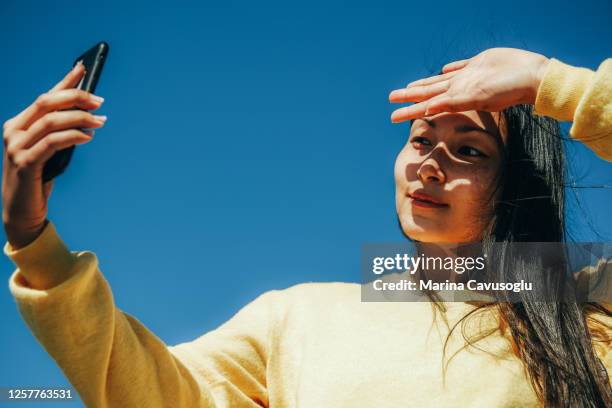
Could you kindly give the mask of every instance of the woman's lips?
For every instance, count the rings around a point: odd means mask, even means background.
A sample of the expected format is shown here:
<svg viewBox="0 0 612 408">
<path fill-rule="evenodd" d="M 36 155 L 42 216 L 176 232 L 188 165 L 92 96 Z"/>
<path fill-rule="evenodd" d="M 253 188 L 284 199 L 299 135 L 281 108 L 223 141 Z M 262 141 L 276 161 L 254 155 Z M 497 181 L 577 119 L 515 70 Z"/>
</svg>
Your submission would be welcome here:
<svg viewBox="0 0 612 408">
<path fill-rule="evenodd" d="M 425 208 L 445 208 L 449 205 L 441 201 L 433 197 L 423 193 L 419 192 L 407 193 L 409 199 L 414 206 Z"/>
</svg>

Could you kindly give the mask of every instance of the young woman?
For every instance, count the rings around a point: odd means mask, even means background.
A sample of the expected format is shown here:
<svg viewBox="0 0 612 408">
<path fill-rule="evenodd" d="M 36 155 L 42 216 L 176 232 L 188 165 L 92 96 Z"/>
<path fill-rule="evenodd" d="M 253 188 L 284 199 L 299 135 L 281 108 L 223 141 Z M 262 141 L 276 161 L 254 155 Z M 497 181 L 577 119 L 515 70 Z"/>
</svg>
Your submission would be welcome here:
<svg viewBox="0 0 612 408">
<path fill-rule="evenodd" d="M 41 185 L 42 164 L 58 149 L 87 142 L 93 137 L 75 129 L 102 127 L 106 118 L 67 108 L 97 109 L 103 100 L 73 89 L 83 72 L 79 65 L 52 89 L 4 125 L 3 220 L 8 239 L 3 250 L 18 266 L 8 282 L 24 320 L 79 393 L 85 404 L 92 407 L 296 407 L 464 407 L 521 407 L 536 406 L 597 407 L 612 406 L 609 373 L 612 368 L 610 304 L 542 303 L 527 296 L 519 303 L 503 302 L 486 306 L 459 302 L 440 304 L 444 319 L 435 319 L 436 313 L 427 303 L 360 303 L 360 285 L 351 283 L 306 283 L 262 294 L 221 326 L 184 345 L 168 346 L 133 317 L 117 308 L 94 252 L 70 252 L 46 216 L 51 184 Z M 440 75 L 416 81 L 390 95 L 391 102 L 417 102 L 392 113 L 393 122 L 413 121 L 408 141 L 397 157 L 395 169 L 397 212 L 402 230 L 410 239 L 422 242 L 564 242 L 564 157 L 557 120 L 573 121 L 570 136 L 582 141 L 604 160 L 612 161 L 612 60 L 608 59 L 594 72 L 526 51 L 511 49 L 489 49 L 472 58 L 446 65 Z M 475 337 L 468 338 L 452 328 L 470 321 Z M 538 266 L 534 263 L 518 267 L 517 276 Z"/>
</svg>

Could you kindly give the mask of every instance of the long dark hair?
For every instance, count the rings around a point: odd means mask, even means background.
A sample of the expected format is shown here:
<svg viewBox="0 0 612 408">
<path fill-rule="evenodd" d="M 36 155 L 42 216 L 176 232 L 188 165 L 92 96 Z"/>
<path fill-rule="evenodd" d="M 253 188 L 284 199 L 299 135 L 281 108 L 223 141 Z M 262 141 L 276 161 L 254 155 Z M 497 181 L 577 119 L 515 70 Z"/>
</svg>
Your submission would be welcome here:
<svg viewBox="0 0 612 408">
<path fill-rule="evenodd" d="M 495 212 L 489 232 L 484 240 L 485 247 L 497 242 L 498 255 L 495 264 L 503 274 L 517 280 L 525 279 L 542 269 L 542 260 L 531 256 L 518 258 L 512 253 L 512 242 L 566 242 L 567 234 L 565 219 L 566 166 L 562 140 L 564 139 L 558 121 L 547 117 L 534 115 L 532 105 L 517 105 L 502 111 L 508 136 L 502 167 L 497 185 L 501 194 L 495 206 Z M 594 312 L 610 315 L 610 311 L 597 304 L 572 301 L 544 302 L 528 290 L 520 293 L 520 302 L 501 302 L 496 305 L 512 336 L 519 356 L 525 365 L 533 386 L 544 405 L 554 407 L 597 407 L 612 406 L 612 392 L 605 369 L 595 354 L 587 321 L 588 314 Z M 557 282 L 563 282 L 569 271 L 557 268 Z M 569 263 L 560 263 L 569 269 Z"/>
<path fill-rule="evenodd" d="M 565 139 L 557 121 L 547 117 L 534 115 L 532 105 L 517 105 L 503 111 L 500 120 L 504 122 L 508 136 L 499 173 L 491 197 L 498 192 L 494 215 L 483 239 L 483 247 L 487 254 L 495 254 L 491 259 L 499 272 L 513 281 L 527 280 L 539 272 L 546 273 L 537 253 L 522 256 L 513 252 L 513 242 L 566 242 L 567 234 L 565 219 L 566 164 L 562 140 Z M 523 361 L 526 372 L 539 399 L 547 407 L 612 407 L 612 392 L 607 374 L 593 347 L 592 340 L 609 341 L 610 327 L 602 327 L 594 336 L 587 323 L 590 313 L 612 316 L 610 311 L 595 303 L 574 301 L 544 302 L 529 291 L 523 291 L 518 294 L 520 298 L 481 305 L 459 320 L 451 329 L 446 344 L 453 332 L 461 323 L 462 333 L 466 333 L 463 326 L 469 317 L 488 308 L 497 308 L 504 330 L 509 330 L 516 354 Z M 563 282 L 567 271 L 557 267 L 557 282 Z M 466 341 L 471 344 L 488 335 L 481 333 Z M 432 300 L 437 304 L 435 295 Z"/>
</svg>

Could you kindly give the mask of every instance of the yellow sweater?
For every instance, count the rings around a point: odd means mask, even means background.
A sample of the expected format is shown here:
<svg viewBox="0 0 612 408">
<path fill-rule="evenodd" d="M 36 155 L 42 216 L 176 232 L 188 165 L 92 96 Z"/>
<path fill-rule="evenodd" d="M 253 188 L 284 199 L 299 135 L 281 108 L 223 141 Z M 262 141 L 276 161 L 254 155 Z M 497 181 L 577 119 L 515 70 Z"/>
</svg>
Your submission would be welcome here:
<svg viewBox="0 0 612 408">
<path fill-rule="evenodd" d="M 361 303 L 360 286 L 355 283 L 306 283 L 264 293 L 246 305 L 226 323 L 193 341 L 173 346 L 166 345 L 136 319 L 115 306 L 111 290 L 99 268 L 97 256 L 91 251 L 69 252 L 51 221 L 38 238 L 26 247 L 15 250 L 6 241 L 4 251 L 18 266 L 9 279 L 9 286 L 23 318 L 33 333 L 62 370 L 89 407 L 355 407 L 527 407 L 539 405 L 520 361 L 513 355 L 508 338 L 497 332 L 478 343 L 479 348 L 469 347 L 455 355 L 443 374 L 443 345 L 449 330 L 441 318 L 435 319 L 430 303 Z M 606 60 L 596 73 L 553 61 L 538 92 L 537 113 L 573 120 L 572 135 L 582 140 L 604 159 L 611 160 L 612 98 L 612 60 Z M 54 274 L 62 283 L 45 291 L 28 287 L 28 278 L 39 274 Z M 446 303 L 448 320 L 451 325 L 475 306 L 464 303 Z M 475 318 L 473 328 L 478 330 L 498 325 L 493 312 L 486 311 Z M 608 370 L 612 373 L 612 354 L 609 345 L 596 349 Z M 459 330 L 450 339 L 447 357 L 465 345 Z"/>
<path fill-rule="evenodd" d="M 583 68 L 572 67 L 553 58 L 547 68 L 536 97 L 535 110 L 537 114 L 550 116 L 562 121 L 573 121 L 569 134 L 575 139 L 580 140 L 604 160 L 612 161 L 612 58 L 608 58 L 601 64 L 596 72 Z"/>
</svg>

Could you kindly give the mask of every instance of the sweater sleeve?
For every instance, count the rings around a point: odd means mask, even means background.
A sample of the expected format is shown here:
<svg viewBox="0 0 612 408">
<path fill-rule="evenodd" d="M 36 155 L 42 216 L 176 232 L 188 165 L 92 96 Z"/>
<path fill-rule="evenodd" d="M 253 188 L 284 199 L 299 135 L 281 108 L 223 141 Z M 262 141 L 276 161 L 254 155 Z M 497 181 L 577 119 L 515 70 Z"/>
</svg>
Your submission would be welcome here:
<svg viewBox="0 0 612 408">
<path fill-rule="evenodd" d="M 18 266 L 9 279 L 9 287 L 23 319 L 33 334 L 58 365 L 88 407 L 192 407 L 259 406 L 267 404 L 266 372 L 269 301 L 275 291 L 266 292 L 243 308 L 226 323 L 195 341 L 172 347 L 165 344 L 135 318 L 116 308 L 108 282 L 100 272 L 96 255 L 90 251 L 70 252 L 57 233 L 54 224 L 49 222 L 39 237 L 27 246 L 16 250 L 6 241 L 3 252 Z M 49 273 L 66 278 L 56 286 L 43 290 L 28 287 L 28 277 L 38 273 Z"/>
<path fill-rule="evenodd" d="M 536 96 L 535 109 L 536 114 L 549 116 L 562 121 L 573 121 L 570 134 L 573 138 L 582 142 L 592 150 L 601 158 L 608 161 L 612 161 L 612 58 L 606 59 L 595 72 L 585 68 L 573 67 L 553 58 L 548 65 Z"/>
</svg>

